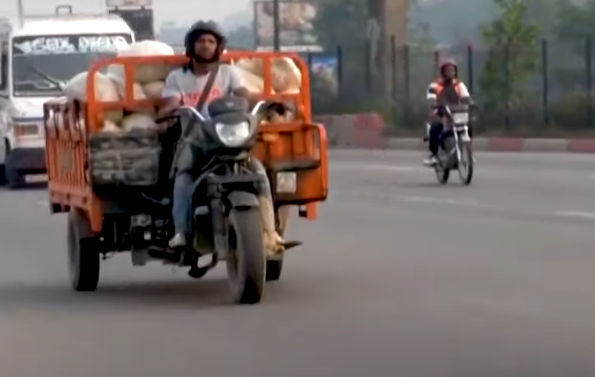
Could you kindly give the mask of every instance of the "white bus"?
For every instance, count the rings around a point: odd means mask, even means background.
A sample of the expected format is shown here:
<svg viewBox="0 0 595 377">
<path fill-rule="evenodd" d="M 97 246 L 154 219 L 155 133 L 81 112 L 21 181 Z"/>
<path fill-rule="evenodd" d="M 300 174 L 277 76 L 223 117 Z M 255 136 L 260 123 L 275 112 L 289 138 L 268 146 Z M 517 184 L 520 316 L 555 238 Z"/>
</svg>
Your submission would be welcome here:
<svg viewBox="0 0 595 377">
<path fill-rule="evenodd" d="M 56 9 L 56 14 L 49 16 L 26 16 L 20 23 L 13 25 L 8 32 L 0 33 L 1 58 L 0 63 L 0 180 L 8 183 L 9 187 L 16 188 L 45 172 L 45 145 L 43 131 L 43 103 L 62 94 L 61 86 L 78 73 L 86 71 L 92 61 L 103 56 L 114 56 L 118 51 L 134 41 L 134 33 L 122 18 L 109 14 L 87 15 L 73 13 L 71 6 L 61 6 Z"/>
</svg>

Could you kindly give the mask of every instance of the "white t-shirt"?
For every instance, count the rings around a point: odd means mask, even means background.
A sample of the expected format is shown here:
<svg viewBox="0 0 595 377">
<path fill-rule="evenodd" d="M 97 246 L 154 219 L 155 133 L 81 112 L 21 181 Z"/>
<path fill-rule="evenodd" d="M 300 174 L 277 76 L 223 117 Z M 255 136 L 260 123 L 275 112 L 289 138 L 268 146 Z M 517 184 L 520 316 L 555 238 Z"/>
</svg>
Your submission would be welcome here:
<svg viewBox="0 0 595 377">
<path fill-rule="evenodd" d="M 435 82 L 433 82 L 428 86 L 426 98 L 428 100 L 436 100 L 437 96 L 436 92 L 439 85 Z M 457 82 L 458 89 L 458 93 L 460 98 L 470 98 L 470 94 L 468 89 L 465 84 L 461 81 Z"/>
<path fill-rule="evenodd" d="M 208 74 L 197 76 L 189 69 L 180 68 L 172 71 L 167 77 L 164 88 L 162 92 L 162 97 L 176 97 L 181 99 L 183 104 L 189 106 L 196 106 L 208 79 Z M 204 116 L 208 117 L 208 104 L 213 100 L 222 97 L 232 95 L 235 90 L 245 87 L 242 77 L 236 68 L 230 65 L 222 64 L 220 66 L 209 96 L 201 112 Z"/>
</svg>

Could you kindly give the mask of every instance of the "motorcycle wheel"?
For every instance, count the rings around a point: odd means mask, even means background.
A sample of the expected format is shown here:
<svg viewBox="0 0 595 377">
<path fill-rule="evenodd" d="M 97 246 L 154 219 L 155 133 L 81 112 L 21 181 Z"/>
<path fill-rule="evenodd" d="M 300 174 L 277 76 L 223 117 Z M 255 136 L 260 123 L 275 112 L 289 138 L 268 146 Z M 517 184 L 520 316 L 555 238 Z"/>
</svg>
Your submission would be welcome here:
<svg viewBox="0 0 595 377">
<path fill-rule="evenodd" d="M 266 280 L 270 282 L 271 281 L 277 281 L 280 279 L 283 266 L 284 255 L 282 254 L 275 259 L 270 259 L 267 261 L 266 274 Z M 290 213 L 290 206 L 284 206 L 279 208 L 276 220 L 277 223 L 276 226 L 278 234 L 282 237 L 285 235 L 287 227 L 288 220 Z"/>
<path fill-rule="evenodd" d="M 447 184 L 450 176 L 450 169 L 440 167 L 436 167 L 435 170 L 436 175 L 437 179 L 440 184 Z"/>
<path fill-rule="evenodd" d="M 260 302 L 264 289 L 266 273 L 266 262 L 259 208 L 251 208 L 249 209 L 233 209 L 229 215 L 229 240 L 230 252 L 227 261 L 227 270 L 231 285 L 235 304 L 255 304 Z"/>
<path fill-rule="evenodd" d="M 474 162 L 472 150 L 470 143 L 461 143 L 460 147 L 461 155 L 461 159 L 458 163 L 458 171 L 461 182 L 465 185 L 470 185 L 473 178 L 474 170 Z"/>
</svg>

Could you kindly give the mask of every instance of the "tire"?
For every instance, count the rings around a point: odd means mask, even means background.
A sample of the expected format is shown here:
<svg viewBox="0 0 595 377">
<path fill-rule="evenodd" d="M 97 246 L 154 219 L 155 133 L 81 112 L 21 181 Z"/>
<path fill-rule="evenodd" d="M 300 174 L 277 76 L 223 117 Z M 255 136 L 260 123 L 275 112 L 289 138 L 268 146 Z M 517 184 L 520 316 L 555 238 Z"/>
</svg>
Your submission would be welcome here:
<svg viewBox="0 0 595 377">
<path fill-rule="evenodd" d="M 227 260 L 227 269 L 232 289 L 234 302 L 238 304 L 255 304 L 260 302 L 264 290 L 267 266 L 262 234 L 262 227 L 260 217 L 260 209 L 256 207 L 245 209 L 231 209 L 229 216 L 229 232 L 230 256 Z"/>
<path fill-rule="evenodd" d="M 280 259 L 271 260 L 267 260 L 266 267 L 266 281 L 277 281 L 280 279 L 283 266 L 283 260 L 284 256 L 282 255 L 278 258 Z"/>
<path fill-rule="evenodd" d="M 91 230 L 90 225 L 85 215 L 78 209 L 71 209 L 68 216 L 68 258 L 70 279 L 72 288 L 76 291 L 94 291 L 97 289 L 100 272 L 100 253 L 96 238 Z"/>
<path fill-rule="evenodd" d="M 9 189 L 14 190 L 24 187 L 24 178 L 16 168 L 12 168 L 9 164 L 5 164 L 5 171 L 6 183 Z"/>
<path fill-rule="evenodd" d="M 4 164 L 0 164 L 0 186 L 3 186 L 7 184 L 6 175 L 5 165 Z"/>
<path fill-rule="evenodd" d="M 466 155 L 467 165 L 467 170 L 465 175 L 461 168 L 461 164 L 459 161 L 458 168 L 459 175 L 461 182 L 465 185 L 470 185 L 472 181 L 474 172 L 474 162 L 472 150 L 470 143 L 462 143 L 461 146 L 461 156 Z"/>
<path fill-rule="evenodd" d="M 267 260 L 266 275 L 266 281 L 279 281 L 283 267 L 284 254 L 278 255 L 278 259 Z M 288 222 L 289 215 L 290 215 L 289 211 L 290 207 L 288 205 L 283 207 L 279 208 L 277 217 L 277 231 L 282 238 L 285 235 Z"/>
<path fill-rule="evenodd" d="M 450 176 L 450 169 L 444 168 L 446 169 L 439 168 L 435 168 L 435 171 L 437 179 L 439 183 L 444 185 L 447 184 Z"/>
</svg>

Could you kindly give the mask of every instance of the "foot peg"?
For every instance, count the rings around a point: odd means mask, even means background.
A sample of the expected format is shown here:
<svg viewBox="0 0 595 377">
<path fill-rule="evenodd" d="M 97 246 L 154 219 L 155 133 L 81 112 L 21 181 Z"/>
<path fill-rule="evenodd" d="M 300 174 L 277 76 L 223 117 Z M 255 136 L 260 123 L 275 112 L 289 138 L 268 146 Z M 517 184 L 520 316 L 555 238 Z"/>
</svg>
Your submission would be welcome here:
<svg viewBox="0 0 595 377">
<path fill-rule="evenodd" d="M 304 243 L 300 241 L 284 241 L 280 244 L 283 246 L 284 250 L 285 251 L 302 245 Z"/>
</svg>

